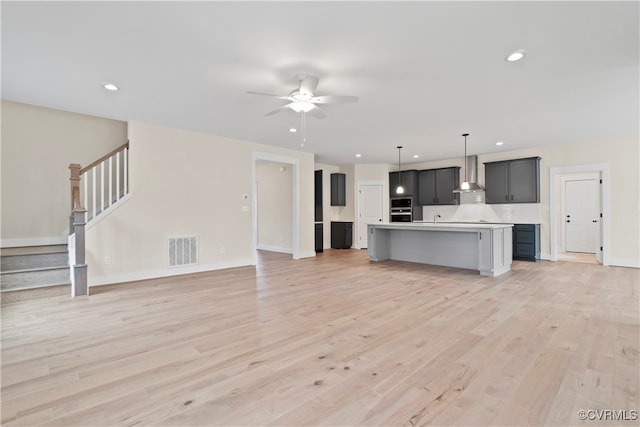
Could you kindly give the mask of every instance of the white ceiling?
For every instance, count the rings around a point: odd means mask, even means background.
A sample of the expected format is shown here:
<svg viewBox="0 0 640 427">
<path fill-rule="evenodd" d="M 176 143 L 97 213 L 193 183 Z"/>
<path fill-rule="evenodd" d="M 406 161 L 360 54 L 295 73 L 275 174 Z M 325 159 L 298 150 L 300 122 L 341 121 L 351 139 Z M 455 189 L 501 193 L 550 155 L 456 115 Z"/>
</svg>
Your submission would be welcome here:
<svg viewBox="0 0 640 427">
<path fill-rule="evenodd" d="M 543 145 L 639 135 L 639 2 L 98 2 L 2 2 L 2 99 L 123 120 L 135 120 L 317 153 L 316 161 L 334 164 L 396 162 L 398 145 L 404 145 L 403 163 L 411 162 L 410 155 L 419 153 L 421 161 L 463 156 L 463 132 L 469 132 L 469 155 Z M 305 148 L 300 148 L 301 134 L 288 133 L 290 127 L 300 127 L 300 116 L 290 110 L 267 118 L 263 115 L 283 104 L 282 100 L 246 94 L 248 90 L 286 95 L 297 86 L 297 74 L 312 74 L 321 78 L 315 95 L 357 95 L 359 103 L 325 106 L 326 120 L 307 118 Z M 521 62 L 509 63 L 503 59 L 517 48 L 529 52 Z M 122 90 L 108 93 L 101 86 L 105 82 L 117 83 Z"/>
</svg>

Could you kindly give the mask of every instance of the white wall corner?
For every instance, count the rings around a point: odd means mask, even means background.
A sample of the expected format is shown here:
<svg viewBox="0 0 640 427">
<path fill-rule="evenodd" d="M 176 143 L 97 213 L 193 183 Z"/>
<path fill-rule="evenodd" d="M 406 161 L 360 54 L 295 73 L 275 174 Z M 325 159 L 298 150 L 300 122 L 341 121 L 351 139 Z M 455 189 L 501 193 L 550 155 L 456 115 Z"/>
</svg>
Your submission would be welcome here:
<svg viewBox="0 0 640 427">
<path fill-rule="evenodd" d="M 315 257 L 316 256 L 316 252 L 314 251 L 303 251 L 299 252 L 297 257 L 294 256 L 294 259 L 299 259 Z"/>
</svg>

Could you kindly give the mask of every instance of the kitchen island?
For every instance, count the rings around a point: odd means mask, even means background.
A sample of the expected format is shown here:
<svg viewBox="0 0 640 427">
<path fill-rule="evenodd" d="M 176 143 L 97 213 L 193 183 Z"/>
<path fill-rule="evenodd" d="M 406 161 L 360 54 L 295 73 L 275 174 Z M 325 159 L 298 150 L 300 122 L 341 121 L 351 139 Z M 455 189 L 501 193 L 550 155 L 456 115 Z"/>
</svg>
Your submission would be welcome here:
<svg viewBox="0 0 640 427">
<path fill-rule="evenodd" d="M 476 270 L 482 275 L 494 277 L 509 271 L 512 259 L 512 224 L 460 223 L 379 223 L 368 225 L 368 253 L 370 261 L 396 260 Z"/>
</svg>

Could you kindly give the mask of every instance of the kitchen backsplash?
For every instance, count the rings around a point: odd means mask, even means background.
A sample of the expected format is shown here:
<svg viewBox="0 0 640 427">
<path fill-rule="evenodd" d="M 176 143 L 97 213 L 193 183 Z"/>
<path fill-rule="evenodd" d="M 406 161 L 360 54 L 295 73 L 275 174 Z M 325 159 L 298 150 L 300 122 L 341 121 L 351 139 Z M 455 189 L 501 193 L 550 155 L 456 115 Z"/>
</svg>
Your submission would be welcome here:
<svg viewBox="0 0 640 427">
<path fill-rule="evenodd" d="M 465 204 L 456 206 L 452 205 L 442 206 L 423 206 L 423 221 L 432 221 L 436 213 L 441 216 L 437 221 L 481 221 L 515 223 L 528 223 L 537 224 L 541 223 L 542 213 L 541 204 Z"/>
</svg>

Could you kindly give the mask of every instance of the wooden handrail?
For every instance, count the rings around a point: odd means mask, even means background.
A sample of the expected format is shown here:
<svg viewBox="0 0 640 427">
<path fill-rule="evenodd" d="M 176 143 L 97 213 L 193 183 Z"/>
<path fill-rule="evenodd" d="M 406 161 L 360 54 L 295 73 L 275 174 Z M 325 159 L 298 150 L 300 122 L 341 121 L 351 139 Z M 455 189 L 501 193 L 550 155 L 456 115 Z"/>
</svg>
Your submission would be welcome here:
<svg viewBox="0 0 640 427">
<path fill-rule="evenodd" d="M 113 150 L 92 163 L 85 167 L 80 169 L 80 175 L 86 172 L 114 155 L 119 152 L 129 148 L 129 141 L 121 146 Z"/>
</svg>

